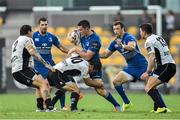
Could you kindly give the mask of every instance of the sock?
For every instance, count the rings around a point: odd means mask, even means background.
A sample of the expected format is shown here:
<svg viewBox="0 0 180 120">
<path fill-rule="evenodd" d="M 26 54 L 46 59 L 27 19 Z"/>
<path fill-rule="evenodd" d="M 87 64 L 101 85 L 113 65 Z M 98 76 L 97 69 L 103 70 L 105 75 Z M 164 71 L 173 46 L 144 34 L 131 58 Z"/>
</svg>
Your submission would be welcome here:
<svg viewBox="0 0 180 120">
<path fill-rule="evenodd" d="M 58 100 L 60 100 L 60 102 L 61 108 L 65 107 L 65 91 L 60 90 L 56 91 L 55 95 L 52 100 L 53 107 L 55 105 Z"/>
<path fill-rule="evenodd" d="M 52 99 L 52 102 L 51 100 L 53 107 L 56 103 L 60 98 L 59 97 L 59 96 L 55 95 Z"/>
<path fill-rule="evenodd" d="M 77 110 L 77 105 L 79 98 L 79 94 L 75 92 L 72 92 L 71 95 L 71 111 L 76 110 Z"/>
<path fill-rule="evenodd" d="M 156 111 L 158 107 L 158 106 L 155 102 L 154 104 L 154 111 Z"/>
<path fill-rule="evenodd" d="M 37 98 L 37 108 L 43 110 L 44 109 L 43 106 L 43 100 L 44 102 L 43 98 Z"/>
<path fill-rule="evenodd" d="M 115 106 L 120 106 L 117 102 L 113 97 L 111 94 L 111 93 L 108 92 L 107 96 L 104 98 L 113 104 Z"/>
<path fill-rule="evenodd" d="M 127 96 L 126 95 L 122 85 L 118 85 L 120 86 L 115 86 L 115 88 L 123 100 L 125 104 L 129 104 L 130 102 Z"/>
<path fill-rule="evenodd" d="M 61 108 L 65 107 L 65 93 L 63 93 L 63 94 L 60 98 L 60 100 Z"/>
<path fill-rule="evenodd" d="M 159 99 L 162 105 L 162 106 L 166 108 L 167 107 L 160 93 L 156 88 L 155 90 L 156 93 L 159 97 Z"/>
<path fill-rule="evenodd" d="M 156 93 L 154 89 L 150 89 L 152 90 L 149 90 L 147 94 L 152 98 L 154 102 L 157 106 L 158 107 L 162 108 L 163 106 L 160 101 L 159 98 L 158 94 Z"/>
<path fill-rule="evenodd" d="M 51 98 L 49 98 L 45 100 L 45 102 L 47 109 L 52 110 L 54 108 L 51 102 Z"/>
</svg>

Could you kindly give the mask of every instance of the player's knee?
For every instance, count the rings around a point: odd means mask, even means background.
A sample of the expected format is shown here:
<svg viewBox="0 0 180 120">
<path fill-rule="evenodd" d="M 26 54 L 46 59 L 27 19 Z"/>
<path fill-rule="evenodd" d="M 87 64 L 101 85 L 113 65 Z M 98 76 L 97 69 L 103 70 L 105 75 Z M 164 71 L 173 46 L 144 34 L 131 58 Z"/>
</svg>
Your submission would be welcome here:
<svg viewBox="0 0 180 120">
<path fill-rule="evenodd" d="M 47 90 L 49 90 L 49 88 L 46 82 L 44 81 L 42 81 L 40 85 L 40 89 Z"/>
<path fill-rule="evenodd" d="M 106 95 L 106 90 L 103 88 L 99 89 L 95 89 L 97 93 L 101 96 L 105 97 Z"/>
<path fill-rule="evenodd" d="M 114 79 L 113 81 L 113 85 L 116 86 L 122 84 L 122 80 Z"/>
<path fill-rule="evenodd" d="M 148 92 L 151 88 L 147 85 L 145 87 L 145 91 Z"/>
<path fill-rule="evenodd" d="M 97 81 L 97 82 L 99 86 L 103 86 L 104 84 L 105 83 L 101 80 Z"/>
</svg>

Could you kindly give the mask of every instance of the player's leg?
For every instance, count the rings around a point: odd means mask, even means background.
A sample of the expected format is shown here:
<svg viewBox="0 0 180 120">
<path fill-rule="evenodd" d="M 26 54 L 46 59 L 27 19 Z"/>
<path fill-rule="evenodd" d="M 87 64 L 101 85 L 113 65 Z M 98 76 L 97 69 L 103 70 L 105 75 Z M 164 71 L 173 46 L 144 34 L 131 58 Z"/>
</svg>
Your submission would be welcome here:
<svg viewBox="0 0 180 120">
<path fill-rule="evenodd" d="M 102 80 L 93 80 L 90 78 L 85 78 L 87 79 L 83 79 L 86 85 L 92 87 L 98 88 L 103 86 L 103 84 L 104 84 Z"/>
<path fill-rule="evenodd" d="M 52 99 L 52 102 L 53 106 L 56 104 L 59 99 L 61 100 L 65 100 L 60 98 L 65 97 L 65 93 L 66 91 L 62 89 L 58 89 L 55 93 L 55 95 Z M 65 106 L 65 101 L 60 101 L 61 109 L 63 110 L 67 110 L 67 108 Z"/>
<path fill-rule="evenodd" d="M 157 86 L 162 83 L 160 80 L 153 76 L 149 77 L 148 81 L 145 87 L 145 90 L 150 97 L 151 97 L 154 102 L 155 106 L 156 104 L 157 110 L 159 113 L 163 112 L 167 112 L 166 111 L 165 107 L 160 98 L 158 93 L 156 92 L 159 90 L 155 89 L 156 87 Z"/>
<path fill-rule="evenodd" d="M 44 103 L 43 105 L 44 101 L 43 98 L 42 98 L 40 89 L 38 88 L 36 88 L 36 94 L 37 100 L 36 98 L 37 104 L 37 108 L 36 112 L 39 112 L 44 111 Z"/>
<path fill-rule="evenodd" d="M 176 68 L 175 64 L 164 64 L 166 65 L 158 66 L 158 67 L 154 72 L 153 76 L 150 77 L 145 88 L 146 91 L 150 91 L 148 92 L 149 94 L 152 90 L 151 89 L 156 87 L 158 85 L 162 83 L 167 82 L 174 76 L 176 72 Z M 152 93 L 154 92 L 158 98 L 159 99 L 159 103 L 157 102 L 154 103 L 158 106 L 155 108 L 156 109 L 157 109 L 156 113 L 157 112 L 158 113 L 162 112 L 159 110 L 158 109 L 158 107 L 161 108 L 162 108 L 162 107 L 167 109 L 165 110 L 169 112 L 169 110 L 165 104 L 163 99 L 162 98 L 162 97 L 157 89 L 154 89 Z M 161 104 L 160 106 L 158 105 Z M 154 98 L 155 100 L 155 97 Z"/>
<path fill-rule="evenodd" d="M 73 111 L 77 110 L 77 106 L 80 95 L 80 90 L 76 84 L 75 82 L 70 82 L 72 83 L 68 83 L 62 88 L 68 91 L 72 92 L 71 95 L 71 103 L 70 110 Z"/>
<path fill-rule="evenodd" d="M 130 102 L 130 101 L 127 96 L 122 85 L 122 84 L 128 82 L 126 81 L 130 81 L 134 79 L 131 75 L 123 71 L 120 71 L 115 77 L 113 80 L 113 83 L 116 90 L 123 100 L 123 101 L 125 104 L 129 104 Z"/>
<path fill-rule="evenodd" d="M 48 110 L 52 110 L 53 109 L 53 105 L 52 105 L 50 96 L 50 92 L 49 88 L 47 84 L 40 74 L 38 75 L 34 78 L 33 85 L 38 86 L 42 97 L 45 103 L 47 111 Z"/>
<path fill-rule="evenodd" d="M 112 95 L 111 93 L 106 90 L 105 89 L 103 86 L 100 88 L 95 88 L 96 92 L 101 96 L 105 98 L 105 99 L 111 103 L 112 103 L 115 108 L 116 111 L 121 111 L 121 109 L 120 105 L 115 99 Z M 102 79 L 94 79 L 93 81 L 97 82 L 98 81 L 102 81 Z"/>
</svg>

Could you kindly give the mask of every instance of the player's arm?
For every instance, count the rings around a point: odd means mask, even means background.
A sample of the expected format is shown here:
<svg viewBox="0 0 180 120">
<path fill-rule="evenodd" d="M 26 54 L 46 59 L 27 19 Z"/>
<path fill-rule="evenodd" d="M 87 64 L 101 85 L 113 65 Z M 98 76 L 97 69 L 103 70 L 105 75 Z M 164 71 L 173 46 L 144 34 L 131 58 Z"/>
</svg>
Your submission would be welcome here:
<svg viewBox="0 0 180 120">
<path fill-rule="evenodd" d="M 68 53 L 69 49 L 64 46 L 61 44 L 58 46 L 56 47 L 64 53 Z"/>
<path fill-rule="evenodd" d="M 129 41 L 127 45 L 122 44 L 122 42 L 118 40 L 115 40 L 118 45 L 120 46 L 124 49 L 128 51 L 134 51 L 136 46 L 136 42 L 134 41 Z"/>
<path fill-rule="evenodd" d="M 155 54 L 154 53 L 150 53 L 148 56 L 148 66 L 146 71 L 148 74 L 152 72 L 155 65 Z"/>
<path fill-rule="evenodd" d="M 134 51 L 135 50 L 136 42 L 132 41 L 130 43 L 129 41 L 127 45 L 123 45 L 122 47 L 126 50 L 130 51 Z"/>
<path fill-rule="evenodd" d="M 77 52 L 75 53 L 80 54 L 78 55 L 88 61 L 89 60 L 93 57 L 95 53 L 89 50 L 86 52 L 87 51 L 82 51 L 79 49 L 75 47 L 71 49 L 68 54 L 70 54 L 74 52 Z"/>
<path fill-rule="evenodd" d="M 148 66 L 146 72 L 142 74 L 141 79 L 143 80 L 147 80 L 149 76 L 150 73 L 152 72 L 155 65 L 155 55 L 154 46 L 153 48 L 152 43 L 147 43 L 149 42 L 145 43 L 145 47 L 148 52 Z"/>
<path fill-rule="evenodd" d="M 100 58 L 105 58 L 103 59 L 107 58 L 113 54 L 113 52 L 108 49 L 107 49 L 101 53 L 100 54 Z"/>
<path fill-rule="evenodd" d="M 46 67 L 51 70 L 54 71 L 54 68 L 45 61 L 39 54 L 36 50 L 34 45 L 31 41 L 30 39 L 26 44 L 25 47 L 29 53 L 31 55 L 41 62 L 41 63 L 45 65 L 45 67 Z"/>
</svg>

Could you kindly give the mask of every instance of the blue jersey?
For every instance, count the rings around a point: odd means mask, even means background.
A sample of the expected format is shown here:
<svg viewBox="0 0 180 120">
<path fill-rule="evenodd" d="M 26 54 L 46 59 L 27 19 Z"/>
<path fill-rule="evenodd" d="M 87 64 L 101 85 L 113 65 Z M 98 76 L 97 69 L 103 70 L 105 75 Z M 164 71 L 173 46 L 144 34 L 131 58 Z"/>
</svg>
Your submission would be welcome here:
<svg viewBox="0 0 180 120">
<path fill-rule="evenodd" d="M 94 56 L 88 61 L 99 63 L 100 67 L 101 65 L 99 52 L 101 47 L 101 40 L 99 36 L 98 36 L 94 31 L 92 35 L 91 33 L 91 35 L 87 37 L 88 36 L 83 36 L 80 41 L 81 43 L 81 45 L 84 51 L 88 51 L 88 50 L 93 52 L 95 53 Z M 102 77 L 102 73 L 101 66 L 96 72 L 90 73 L 90 77 L 93 79 L 101 79 Z"/>
<path fill-rule="evenodd" d="M 80 41 L 81 43 L 81 45 L 84 51 L 88 51 L 89 50 L 95 53 L 95 55 L 88 61 L 95 61 L 100 60 L 100 56 L 99 53 L 101 46 L 101 40 L 99 36 L 94 32 L 92 32 L 94 33 L 87 37 L 85 36 L 82 37 Z"/>
<path fill-rule="evenodd" d="M 60 42 L 59 42 L 57 37 L 54 35 L 48 32 L 47 31 L 46 35 L 42 36 L 38 31 L 34 33 L 33 36 L 33 40 L 36 47 L 36 49 L 43 59 L 49 63 L 49 64 L 54 65 L 55 65 L 54 60 L 53 62 L 51 51 L 52 45 L 54 45 L 58 47 L 60 44 Z M 48 71 L 48 70 L 42 63 L 35 59 L 34 60 L 34 66 L 35 70 L 39 72 L 45 79 Z"/>
<path fill-rule="evenodd" d="M 130 74 L 134 76 L 137 79 L 139 79 L 141 75 L 141 74 L 145 72 L 147 67 L 147 62 L 144 56 L 141 54 L 136 41 L 135 37 L 129 34 L 130 33 L 125 33 L 122 38 L 123 39 L 117 38 L 116 39 L 121 41 L 123 43 L 121 44 L 127 45 L 128 43 L 129 42 L 134 41 L 136 44 L 135 50 L 133 51 L 128 51 L 124 49 L 118 45 L 117 45 L 115 41 L 112 41 L 108 49 L 112 52 L 116 51 L 116 50 L 120 52 L 124 57 L 126 61 L 128 66 L 125 69 L 124 67 L 124 71 L 125 71 Z"/>
</svg>

